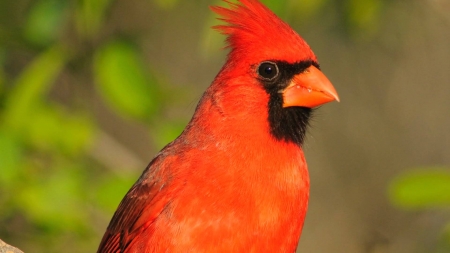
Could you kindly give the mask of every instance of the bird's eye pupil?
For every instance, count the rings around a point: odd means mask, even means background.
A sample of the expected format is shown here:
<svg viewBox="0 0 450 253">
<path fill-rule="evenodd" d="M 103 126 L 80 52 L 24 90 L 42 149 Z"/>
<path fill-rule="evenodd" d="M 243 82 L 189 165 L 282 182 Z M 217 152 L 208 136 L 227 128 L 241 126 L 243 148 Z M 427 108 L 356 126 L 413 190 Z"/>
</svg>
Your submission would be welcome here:
<svg viewBox="0 0 450 253">
<path fill-rule="evenodd" d="M 271 80 L 278 76 L 278 69 L 275 63 L 269 62 L 264 62 L 262 63 L 261 63 L 258 69 L 258 73 L 263 79 L 267 79 Z"/>
</svg>

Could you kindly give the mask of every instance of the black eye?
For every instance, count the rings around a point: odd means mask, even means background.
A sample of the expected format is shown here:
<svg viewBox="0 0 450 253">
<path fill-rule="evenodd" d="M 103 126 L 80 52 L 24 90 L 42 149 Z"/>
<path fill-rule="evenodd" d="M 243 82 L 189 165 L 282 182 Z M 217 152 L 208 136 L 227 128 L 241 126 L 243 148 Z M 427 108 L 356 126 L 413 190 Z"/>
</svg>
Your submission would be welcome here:
<svg viewBox="0 0 450 253">
<path fill-rule="evenodd" d="M 268 80 L 272 80 L 278 76 L 279 72 L 278 68 L 276 64 L 272 62 L 264 62 L 260 64 L 258 68 L 258 74 L 264 79 Z"/>
</svg>

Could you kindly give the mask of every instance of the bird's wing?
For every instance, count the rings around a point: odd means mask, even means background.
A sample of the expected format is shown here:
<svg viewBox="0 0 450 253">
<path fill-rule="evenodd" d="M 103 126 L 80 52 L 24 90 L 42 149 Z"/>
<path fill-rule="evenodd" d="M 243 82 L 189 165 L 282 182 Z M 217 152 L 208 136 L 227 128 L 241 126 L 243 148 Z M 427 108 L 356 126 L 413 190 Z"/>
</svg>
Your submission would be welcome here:
<svg viewBox="0 0 450 253">
<path fill-rule="evenodd" d="M 170 178 L 165 178 L 158 173 L 164 165 L 159 162 L 155 162 L 156 158 L 146 169 L 140 179 L 136 182 L 123 199 L 113 217 L 103 237 L 97 253 L 122 253 L 127 251 L 138 240 L 143 240 L 136 235 L 141 235 L 145 229 L 147 238 L 151 236 L 151 228 L 155 221 L 172 199 L 178 188 L 176 185 L 170 184 Z"/>
</svg>

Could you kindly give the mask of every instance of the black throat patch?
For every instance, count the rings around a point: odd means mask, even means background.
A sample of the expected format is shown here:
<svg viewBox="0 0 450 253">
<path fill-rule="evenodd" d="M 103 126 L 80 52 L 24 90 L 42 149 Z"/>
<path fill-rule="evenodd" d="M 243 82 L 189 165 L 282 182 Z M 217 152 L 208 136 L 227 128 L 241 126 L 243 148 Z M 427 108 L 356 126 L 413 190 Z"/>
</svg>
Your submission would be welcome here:
<svg viewBox="0 0 450 253">
<path fill-rule="evenodd" d="M 268 105 L 268 117 L 271 133 L 276 139 L 294 143 L 300 146 L 303 144 L 309 121 L 312 115 L 313 109 L 305 107 L 291 107 L 283 108 L 283 98 L 280 91 L 287 87 L 294 76 L 302 72 L 312 65 L 319 67 L 317 63 L 312 61 L 303 61 L 292 64 L 281 61 L 269 61 L 276 64 L 279 72 L 276 78 L 269 80 L 262 78 L 260 81 L 269 95 L 270 97 Z"/>
</svg>

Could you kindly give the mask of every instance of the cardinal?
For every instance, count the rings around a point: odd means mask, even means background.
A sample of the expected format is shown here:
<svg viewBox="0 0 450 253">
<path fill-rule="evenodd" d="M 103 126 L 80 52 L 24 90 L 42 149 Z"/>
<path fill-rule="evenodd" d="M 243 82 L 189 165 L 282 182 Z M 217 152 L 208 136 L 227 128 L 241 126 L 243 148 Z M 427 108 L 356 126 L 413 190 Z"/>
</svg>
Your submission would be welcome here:
<svg viewBox="0 0 450 253">
<path fill-rule="evenodd" d="M 202 96 L 191 120 L 179 137 L 162 149 L 151 162 L 120 203 L 101 241 L 98 252 L 109 253 L 211 252 L 295 252 L 301 233 L 308 205 L 310 182 L 302 146 L 309 120 L 315 107 L 339 99 L 336 90 L 321 71 L 316 57 L 305 41 L 283 21 L 257 0 L 240 0 L 235 3 L 225 0 L 227 7 L 211 7 L 224 23 L 213 28 L 227 36 L 227 44 L 230 50 L 226 62 L 212 83 Z"/>
</svg>

